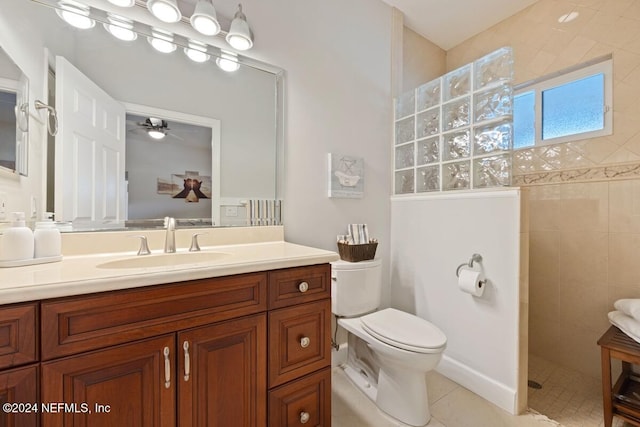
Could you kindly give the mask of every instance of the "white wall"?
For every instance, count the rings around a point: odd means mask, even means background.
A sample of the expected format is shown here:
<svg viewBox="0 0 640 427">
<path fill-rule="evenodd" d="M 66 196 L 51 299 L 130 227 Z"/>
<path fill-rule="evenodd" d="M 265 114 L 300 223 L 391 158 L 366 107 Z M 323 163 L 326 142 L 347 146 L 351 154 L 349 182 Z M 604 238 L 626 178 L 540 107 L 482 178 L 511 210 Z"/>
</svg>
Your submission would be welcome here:
<svg viewBox="0 0 640 427">
<path fill-rule="evenodd" d="M 256 36 L 255 51 L 256 58 L 278 65 L 286 70 L 286 99 L 284 217 L 286 239 L 293 242 L 334 250 L 336 235 L 344 232 L 347 223 L 367 222 L 373 236 L 379 239 L 378 255 L 385 260 L 385 275 L 387 271 L 389 248 L 389 211 L 392 120 L 391 97 L 391 8 L 384 3 L 369 0 L 305 2 L 250 0 L 242 4 Z M 327 155 L 329 151 L 363 157 L 365 161 L 365 194 L 363 199 L 327 199 Z"/>
<path fill-rule="evenodd" d="M 434 323 L 446 334 L 448 342 L 442 361 L 437 369 L 445 375 L 510 412 L 516 412 L 519 368 L 519 315 L 520 211 L 521 196 L 519 189 L 500 189 L 491 191 L 454 192 L 406 197 L 398 196 L 392 198 L 391 209 L 392 220 L 391 227 L 392 305 L 413 313 Z M 488 280 L 486 291 L 481 298 L 474 297 L 459 290 L 455 273 L 458 265 L 468 261 L 474 252 L 483 256 L 482 267 Z"/>
</svg>

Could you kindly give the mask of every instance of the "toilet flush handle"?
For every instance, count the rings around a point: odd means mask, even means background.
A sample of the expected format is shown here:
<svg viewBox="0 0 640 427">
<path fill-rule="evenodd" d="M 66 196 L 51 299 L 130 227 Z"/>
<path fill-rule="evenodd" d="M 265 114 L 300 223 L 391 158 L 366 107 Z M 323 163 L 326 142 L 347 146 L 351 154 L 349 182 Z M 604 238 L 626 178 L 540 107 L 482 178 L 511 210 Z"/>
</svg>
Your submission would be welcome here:
<svg viewBox="0 0 640 427">
<path fill-rule="evenodd" d="M 307 292 L 309 288 L 309 285 L 305 280 L 298 285 L 299 292 L 303 293 Z"/>
</svg>

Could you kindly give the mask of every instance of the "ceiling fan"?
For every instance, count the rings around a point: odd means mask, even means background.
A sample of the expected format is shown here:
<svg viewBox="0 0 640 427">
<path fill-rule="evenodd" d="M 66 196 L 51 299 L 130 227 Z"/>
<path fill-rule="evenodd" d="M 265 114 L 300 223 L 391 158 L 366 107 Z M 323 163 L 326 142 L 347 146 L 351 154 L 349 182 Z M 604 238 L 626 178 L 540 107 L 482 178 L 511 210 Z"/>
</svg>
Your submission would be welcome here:
<svg viewBox="0 0 640 427">
<path fill-rule="evenodd" d="M 148 134 L 152 139 L 160 140 L 164 138 L 168 135 L 178 139 L 182 138 L 168 132 L 172 129 L 168 127 L 168 122 L 164 119 L 153 117 L 148 117 L 143 121 L 134 121 L 136 122 L 129 121 L 129 123 L 135 123 L 136 128 L 129 130 L 133 131 L 142 130 Z"/>
</svg>

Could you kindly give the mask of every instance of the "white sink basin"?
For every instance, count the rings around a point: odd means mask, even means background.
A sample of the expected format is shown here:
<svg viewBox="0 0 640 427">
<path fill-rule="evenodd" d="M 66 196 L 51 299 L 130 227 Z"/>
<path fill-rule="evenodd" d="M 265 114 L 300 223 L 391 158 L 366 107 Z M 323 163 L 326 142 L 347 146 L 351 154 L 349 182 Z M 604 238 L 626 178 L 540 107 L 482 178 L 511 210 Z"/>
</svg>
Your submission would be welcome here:
<svg viewBox="0 0 640 427">
<path fill-rule="evenodd" d="M 215 263 L 222 259 L 229 257 L 231 254 L 220 252 L 185 252 L 183 253 L 172 253 L 151 255 L 139 256 L 107 262 L 97 265 L 98 268 L 109 269 L 120 269 L 143 268 L 163 267 L 182 266 L 192 264 L 204 265 L 203 264 Z"/>
</svg>

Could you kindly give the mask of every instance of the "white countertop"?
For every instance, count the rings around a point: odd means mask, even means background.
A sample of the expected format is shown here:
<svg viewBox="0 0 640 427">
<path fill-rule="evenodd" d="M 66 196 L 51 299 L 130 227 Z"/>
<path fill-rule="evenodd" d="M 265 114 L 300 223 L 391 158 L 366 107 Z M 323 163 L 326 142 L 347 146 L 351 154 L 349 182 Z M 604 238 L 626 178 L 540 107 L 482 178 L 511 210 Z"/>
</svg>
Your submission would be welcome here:
<svg viewBox="0 0 640 427">
<path fill-rule="evenodd" d="M 104 254 L 65 256 L 62 261 L 53 263 L 0 269 L 0 305 L 12 303 L 99 292 L 222 276 L 331 262 L 340 259 L 335 252 L 303 246 L 282 241 L 202 247 L 202 253 L 211 252 L 221 252 L 229 255 L 210 262 L 201 262 L 169 266 L 134 268 L 101 268 L 100 265 L 112 261 L 138 257 L 135 252 L 123 252 Z M 162 252 L 153 250 L 151 257 Z M 177 253 L 187 253 L 185 249 Z"/>
</svg>

